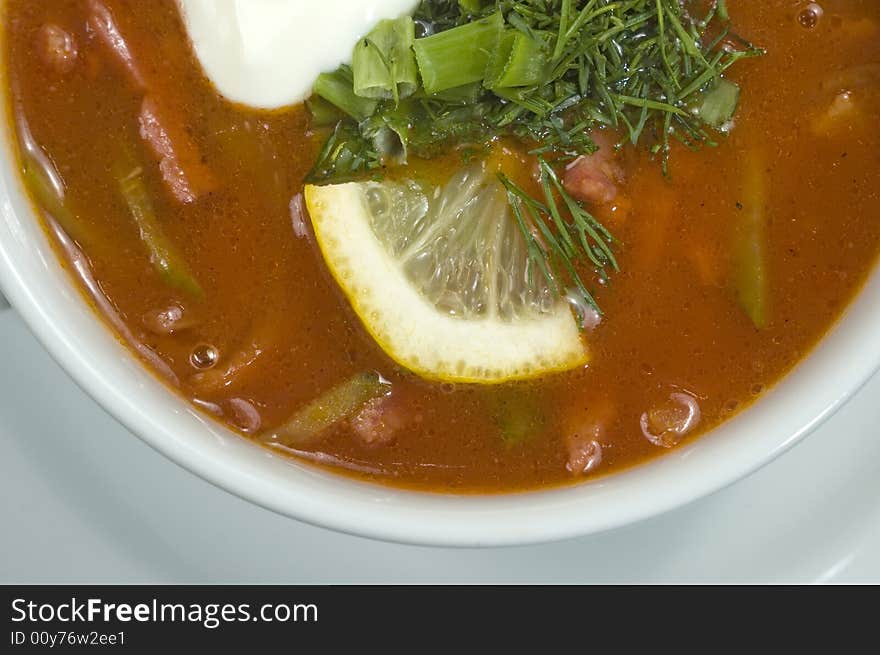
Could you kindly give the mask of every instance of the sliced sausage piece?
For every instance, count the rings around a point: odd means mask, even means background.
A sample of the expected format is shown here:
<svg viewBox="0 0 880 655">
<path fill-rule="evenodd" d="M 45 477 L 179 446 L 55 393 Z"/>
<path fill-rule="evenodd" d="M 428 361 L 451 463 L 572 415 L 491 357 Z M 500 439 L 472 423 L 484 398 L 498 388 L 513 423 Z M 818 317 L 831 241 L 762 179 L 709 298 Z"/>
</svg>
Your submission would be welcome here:
<svg viewBox="0 0 880 655">
<path fill-rule="evenodd" d="M 58 74 L 67 74 L 76 66 L 79 51 L 76 39 L 70 32 L 55 24 L 50 23 L 42 26 L 38 34 L 38 51 L 44 63 L 54 72 Z"/>
<path fill-rule="evenodd" d="M 151 310 L 142 316 L 142 324 L 152 334 L 158 336 L 170 336 L 176 333 L 190 328 L 196 325 L 196 320 L 191 316 L 189 311 L 181 304 L 175 301 L 164 307 Z"/>
<path fill-rule="evenodd" d="M 565 420 L 563 426 L 564 431 L 563 438 L 567 456 L 566 469 L 573 475 L 578 476 L 585 475 L 595 470 L 601 465 L 603 457 L 603 448 L 602 443 L 607 440 L 607 433 L 614 414 L 611 403 L 605 400 L 599 400 L 584 407 L 577 407 Z"/>
<path fill-rule="evenodd" d="M 678 391 L 670 394 L 667 400 L 657 404 L 643 414 L 640 420 L 640 424 L 644 437 L 655 445 L 664 448 L 673 448 L 688 434 L 698 426 L 701 420 L 701 410 L 698 399 L 691 392 Z"/>
<path fill-rule="evenodd" d="M 572 433 L 567 440 L 568 460 L 565 468 L 573 475 L 577 476 L 584 475 L 596 469 L 601 465 L 603 454 L 602 445 L 598 439 L 590 439 L 590 433 L 587 431 L 583 433 Z M 598 436 L 602 436 L 597 424 L 595 427 Z"/>
<path fill-rule="evenodd" d="M 140 91 L 146 90 L 146 81 L 141 69 L 129 47 L 128 43 L 124 37 L 112 12 L 102 0 L 86 0 L 89 13 L 87 23 L 95 35 L 114 56 L 114 59 L 126 74 L 128 79 L 135 88 Z"/>
<path fill-rule="evenodd" d="M 136 57 L 130 43 L 123 34 L 110 8 L 101 0 L 86 0 L 89 11 L 88 23 L 89 27 L 122 70 L 130 84 L 138 91 L 145 94 L 138 119 L 141 136 L 158 160 L 161 176 L 172 196 L 183 204 L 193 203 L 216 188 L 216 180 L 211 172 L 203 162 L 201 152 L 186 130 L 183 116 L 174 111 L 172 103 L 161 94 L 161 85 L 154 79 L 147 78 Z"/>
<path fill-rule="evenodd" d="M 384 446 L 393 442 L 401 430 L 414 421 L 418 419 L 400 396 L 393 394 L 371 400 L 350 421 L 351 427 L 357 438 L 367 446 Z"/>
<path fill-rule="evenodd" d="M 564 173 L 563 182 L 565 188 L 576 200 L 593 204 L 610 204 L 618 197 L 618 185 L 624 182 L 624 173 L 611 139 L 602 132 L 594 132 L 591 136 L 599 149 L 591 155 L 580 156 L 568 165 Z"/>
<path fill-rule="evenodd" d="M 241 398 L 233 398 L 226 401 L 224 405 L 226 413 L 236 426 L 247 434 L 254 434 L 260 431 L 262 424 L 262 417 L 256 406 L 252 401 Z"/>
<path fill-rule="evenodd" d="M 857 128 L 863 125 L 872 125 L 872 121 L 865 119 L 866 108 L 871 104 L 865 96 L 875 96 L 880 80 L 880 62 L 862 65 L 852 66 L 830 75 L 820 83 L 819 87 L 823 98 L 815 103 L 821 108 L 811 121 L 811 127 L 814 134 L 821 137 L 827 137 Z"/>
<path fill-rule="evenodd" d="M 158 159 L 161 175 L 171 194 L 181 203 L 189 204 L 216 189 L 216 181 L 210 169 L 204 164 L 198 147 L 183 126 L 182 117 L 172 116 L 166 107 L 161 107 L 154 97 L 148 96 L 143 100 L 139 117 L 140 135 Z"/>
</svg>

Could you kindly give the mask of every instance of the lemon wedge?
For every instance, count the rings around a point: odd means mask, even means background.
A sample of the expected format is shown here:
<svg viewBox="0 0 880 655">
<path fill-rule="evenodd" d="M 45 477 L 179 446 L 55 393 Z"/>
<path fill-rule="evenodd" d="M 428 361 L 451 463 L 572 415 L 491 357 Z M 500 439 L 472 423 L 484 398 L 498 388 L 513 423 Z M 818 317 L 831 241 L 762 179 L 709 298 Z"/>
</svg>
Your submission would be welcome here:
<svg viewBox="0 0 880 655">
<path fill-rule="evenodd" d="M 435 188 L 410 181 L 372 181 L 305 187 L 305 200 L 323 259 L 363 324 L 382 349 L 400 365 L 425 378 L 445 382 L 492 384 L 525 379 L 582 366 L 589 357 L 573 314 L 567 303 L 555 296 L 545 278 L 529 260 L 526 243 L 511 213 L 504 188 L 481 164 L 458 171 L 447 184 Z"/>
</svg>

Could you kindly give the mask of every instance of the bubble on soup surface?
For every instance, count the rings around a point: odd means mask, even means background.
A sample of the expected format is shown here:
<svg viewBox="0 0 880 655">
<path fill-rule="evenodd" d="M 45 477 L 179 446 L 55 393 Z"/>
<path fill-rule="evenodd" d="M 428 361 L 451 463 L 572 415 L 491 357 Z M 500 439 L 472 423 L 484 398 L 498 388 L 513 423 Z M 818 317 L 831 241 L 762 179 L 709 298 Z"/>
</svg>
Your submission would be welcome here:
<svg viewBox="0 0 880 655">
<path fill-rule="evenodd" d="M 207 344 L 200 344 L 193 349 L 190 356 L 191 365 L 198 370 L 207 370 L 213 368 L 219 360 L 219 352 L 214 346 Z"/>
<path fill-rule="evenodd" d="M 701 411 L 698 400 L 689 393 L 681 392 L 671 393 L 667 400 L 642 414 L 640 421 L 640 425 L 643 435 L 654 445 L 665 448 L 671 448 L 677 445 L 683 438 L 697 427 L 701 419 Z"/>
<path fill-rule="evenodd" d="M 823 8 L 817 3 L 811 2 L 798 13 L 797 18 L 798 23 L 803 27 L 807 29 L 812 29 L 816 27 L 824 14 Z"/>
</svg>

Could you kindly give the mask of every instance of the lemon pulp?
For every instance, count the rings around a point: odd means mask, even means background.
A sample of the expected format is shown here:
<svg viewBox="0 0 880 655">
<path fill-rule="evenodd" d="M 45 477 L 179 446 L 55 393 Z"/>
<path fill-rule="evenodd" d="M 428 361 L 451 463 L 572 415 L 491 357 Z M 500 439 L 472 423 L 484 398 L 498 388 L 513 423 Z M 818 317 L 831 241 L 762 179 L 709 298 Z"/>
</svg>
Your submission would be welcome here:
<svg viewBox="0 0 880 655">
<path fill-rule="evenodd" d="M 584 365 L 589 357 L 574 316 L 565 301 L 558 299 L 541 273 L 530 261 L 525 240 L 513 218 L 503 186 L 480 165 L 473 165 L 456 173 L 444 186 L 426 187 L 412 181 L 369 181 L 305 188 L 305 200 L 323 259 L 364 325 L 383 350 L 400 365 L 425 378 L 441 381 L 492 384 L 535 377 Z"/>
</svg>

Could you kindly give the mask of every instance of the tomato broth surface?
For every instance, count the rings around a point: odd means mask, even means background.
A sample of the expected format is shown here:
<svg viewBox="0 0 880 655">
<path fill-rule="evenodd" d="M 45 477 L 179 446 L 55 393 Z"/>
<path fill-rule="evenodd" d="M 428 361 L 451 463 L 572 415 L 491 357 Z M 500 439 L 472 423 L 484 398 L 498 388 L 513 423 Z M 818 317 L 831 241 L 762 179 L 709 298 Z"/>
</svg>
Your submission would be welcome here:
<svg viewBox="0 0 880 655">
<path fill-rule="evenodd" d="M 730 75 L 742 88 L 741 103 L 729 135 L 696 152 L 674 145 L 667 176 L 645 147 L 624 147 L 621 159 L 626 174 L 616 203 L 597 213 L 616 237 L 620 270 L 595 290 L 604 317 L 584 334 L 591 362 L 576 370 L 522 383 L 488 387 L 427 382 L 401 369 L 372 341 L 327 270 L 297 199 L 322 144 L 302 106 L 267 113 L 224 101 L 201 73 L 173 0 L 105 0 L 138 64 L 139 80 L 110 52 L 89 21 L 95 3 L 76 0 L 6 0 L 4 14 L 6 77 L 12 128 L 37 143 L 64 181 L 65 199 L 84 228 L 59 242 L 49 206 L 46 223 L 64 261 L 84 253 L 101 294 L 90 299 L 121 336 L 174 389 L 248 439 L 270 432 L 326 390 L 364 371 L 378 372 L 393 388 L 391 414 L 340 421 L 291 455 L 383 483 L 423 489 L 468 492 L 503 492 L 558 485 L 622 470 L 699 436 L 749 405 L 804 357 L 840 315 L 871 271 L 880 242 L 880 131 L 880 4 L 872 0 L 826 0 L 818 17 L 800 0 L 742 0 L 729 4 L 736 31 L 767 50 L 766 56 L 740 62 Z M 113 174 L 124 141 L 131 141 L 161 227 L 201 285 L 201 299 L 193 300 L 158 276 Z M 145 93 L 162 101 L 160 110 L 193 149 L 206 182 L 196 201 L 182 201 L 137 133 Z M 748 211 L 767 215 L 766 266 L 769 294 L 766 325 L 757 329 L 735 294 L 737 226 Z M 526 434 L 504 434 L 509 408 L 534 412 Z M 688 429 L 651 439 L 664 420 L 685 421 Z M 456 163 L 448 158 L 414 166 L 441 174 Z"/>
</svg>

